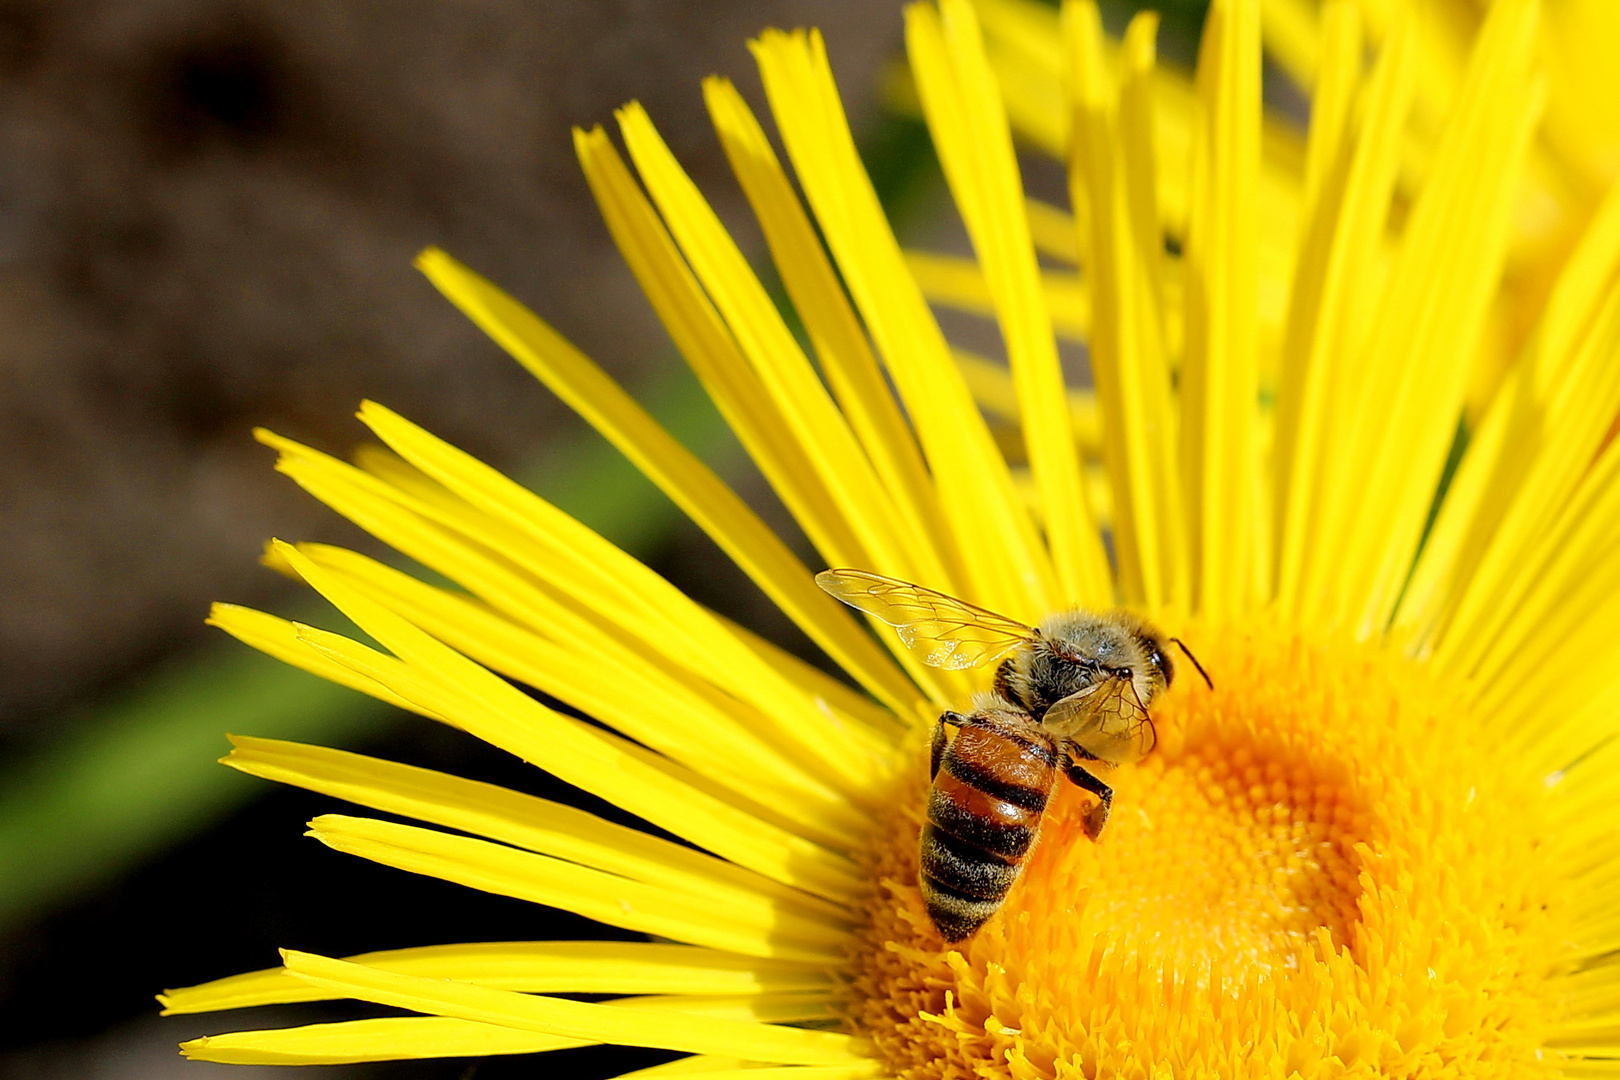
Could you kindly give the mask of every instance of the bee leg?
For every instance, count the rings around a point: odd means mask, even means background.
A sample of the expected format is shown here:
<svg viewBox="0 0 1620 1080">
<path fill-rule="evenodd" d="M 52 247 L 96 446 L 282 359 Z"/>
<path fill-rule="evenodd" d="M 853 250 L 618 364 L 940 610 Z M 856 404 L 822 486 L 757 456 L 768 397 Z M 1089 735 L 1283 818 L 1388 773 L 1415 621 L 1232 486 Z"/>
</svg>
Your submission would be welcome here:
<svg viewBox="0 0 1620 1080">
<path fill-rule="evenodd" d="M 958 728 L 969 722 L 970 718 L 954 712 L 947 711 L 940 716 L 932 737 L 930 774 L 931 780 L 937 775 L 947 743 L 945 730 L 947 725 Z"/>
<path fill-rule="evenodd" d="M 1084 790 L 1095 794 L 1099 800 L 1096 806 L 1085 816 L 1084 827 L 1087 834 L 1093 841 L 1098 838 L 1109 817 L 1113 795 L 1113 789 L 1090 772 L 1078 761 L 1071 757 L 1065 757 L 1064 772 L 1068 780 Z"/>
</svg>

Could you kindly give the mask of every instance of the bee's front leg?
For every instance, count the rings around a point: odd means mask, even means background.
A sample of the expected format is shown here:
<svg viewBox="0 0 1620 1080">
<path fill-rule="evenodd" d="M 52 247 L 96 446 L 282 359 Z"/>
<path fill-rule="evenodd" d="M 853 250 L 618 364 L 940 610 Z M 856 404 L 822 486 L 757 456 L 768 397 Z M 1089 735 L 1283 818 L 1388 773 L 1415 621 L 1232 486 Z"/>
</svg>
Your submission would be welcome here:
<svg viewBox="0 0 1620 1080">
<path fill-rule="evenodd" d="M 1073 749 L 1064 754 L 1063 771 L 1068 780 L 1083 790 L 1096 794 L 1099 801 L 1086 816 L 1083 824 L 1088 837 L 1095 841 L 1099 836 L 1110 815 L 1113 792 L 1112 788 L 1086 769 L 1076 757 Z"/>
<path fill-rule="evenodd" d="M 941 714 L 932 736 L 930 776 L 931 780 L 937 776 L 947 744 L 945 728 L 949 726 L 958 728 L 970 722 L 972 718 L 950 711 Z"/>
</svg>

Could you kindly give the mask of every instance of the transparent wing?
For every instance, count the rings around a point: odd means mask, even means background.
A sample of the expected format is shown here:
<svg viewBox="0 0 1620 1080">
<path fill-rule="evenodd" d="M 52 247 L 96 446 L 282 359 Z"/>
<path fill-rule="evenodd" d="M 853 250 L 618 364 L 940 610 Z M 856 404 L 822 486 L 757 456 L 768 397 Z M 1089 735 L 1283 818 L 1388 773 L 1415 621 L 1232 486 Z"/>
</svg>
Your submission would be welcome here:
<svg viewBox="0 0 1620 1080">
<path fill-rule="evenodd" d="M 901 641 L 927 665 L 950 670 L 974 668 L 995 660 L 1019 644 L 1036 637 L 1035 629 L 941 593 L 913 584 L 859 570 L 833 569 L 819 573 L 815 580 L 820 587 L 834 597 L 894 627 Z"/>
<path fill-rule="evenodd" d="M 1113 764 L 1123 764 L 1140 760 L 1156 745 L 1156 732 L 1147 710 L 1142 703 L 1130 678 L 1108 672 L 1092 686 L 1055 703 L 1042 718 L 1041 724 L 1100 760 Z"/>
</svg>

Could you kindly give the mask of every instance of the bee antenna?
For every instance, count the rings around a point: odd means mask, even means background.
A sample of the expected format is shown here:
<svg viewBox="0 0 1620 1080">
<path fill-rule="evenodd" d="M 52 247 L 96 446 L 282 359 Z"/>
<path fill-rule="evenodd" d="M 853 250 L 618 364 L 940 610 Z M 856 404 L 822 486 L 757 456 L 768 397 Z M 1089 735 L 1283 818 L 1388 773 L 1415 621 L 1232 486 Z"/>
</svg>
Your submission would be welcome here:
<svg viewBox="0 0 1620 1080">
<path fill-rule="evenodd" d="M 1200 673 L 1210 690 L 1214 689 L 1212 680 L 1196 657 L 1179 638 L 1170 638 L 1169 640 L 1179 647 Z"/>
</svg>

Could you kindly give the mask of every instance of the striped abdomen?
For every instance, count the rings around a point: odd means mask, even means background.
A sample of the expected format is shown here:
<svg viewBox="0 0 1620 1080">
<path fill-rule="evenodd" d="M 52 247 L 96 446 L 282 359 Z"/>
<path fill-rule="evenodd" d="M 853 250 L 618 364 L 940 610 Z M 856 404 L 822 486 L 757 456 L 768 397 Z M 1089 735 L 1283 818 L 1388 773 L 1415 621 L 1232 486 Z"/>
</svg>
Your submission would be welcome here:
<svg viewBox="0 0 1620 1080">
<path fill-rule="evenodd" d="M 1056 756 L 1051 744 L 1025 716 L 982 712 L 964 720 L 953 743 L 941 754 L 930 794 L 920 851 L 920 886 L 931 919 L 947 943 L 967 938 L 994 914 L 1017 876 L 1033 839 L 1054 782 Z"/>
</svg>

